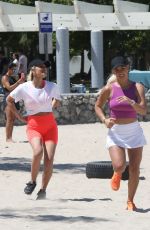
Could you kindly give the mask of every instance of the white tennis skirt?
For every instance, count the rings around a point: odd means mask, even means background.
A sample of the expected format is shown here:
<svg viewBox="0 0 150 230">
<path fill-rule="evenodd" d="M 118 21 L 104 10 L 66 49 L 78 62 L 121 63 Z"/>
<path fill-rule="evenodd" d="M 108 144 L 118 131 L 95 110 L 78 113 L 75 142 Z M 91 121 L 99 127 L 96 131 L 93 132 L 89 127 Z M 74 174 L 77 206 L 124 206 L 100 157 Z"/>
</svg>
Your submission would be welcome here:
<svg viewBox="0 0 150 230">
<path fill-rule="evenodd" d="M 116 145 L 125 148 L 135 148 L 144 146 L 146 144 L 146 140 L 141 127 L 138 121 L 135 121 L 135 122 L 127 124 L 116 124 L 111 128 L 110 128 L 108 132 L 106 146 L 108 149 L 112 146 Z"/>
</svg>

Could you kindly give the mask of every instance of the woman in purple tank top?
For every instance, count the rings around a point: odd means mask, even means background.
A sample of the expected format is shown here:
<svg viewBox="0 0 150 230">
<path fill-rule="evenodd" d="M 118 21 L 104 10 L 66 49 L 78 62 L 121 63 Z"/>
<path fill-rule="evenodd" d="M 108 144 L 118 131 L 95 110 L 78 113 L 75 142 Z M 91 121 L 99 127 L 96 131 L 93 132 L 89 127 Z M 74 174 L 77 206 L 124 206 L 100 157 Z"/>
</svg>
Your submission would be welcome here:
<svg viewBox="0 0 150 230">
<path fill-rule="evenodd" d="M 111 186 L 114 191 L 116 191 L 119 189 L 122 175 L 126 167 L 126 150 L 127 150 L 129 161 L 129 178 L 128 187 L 127 210 L 133 211 L 137 209 L 134 202 L 134 197 L 138 186 L 139 180 L 139 170 L 142 157 L 143 146 L 147 143 L 144 136 L 143 131 L 137 119 L 137 114 L 145 115 L 147 111 L 144 89 L 143 85 L 139 83 L 134 83 L 129 81 L 128 75 L 129 69 L 129 65 L 125 57 L 117 56 L 111 60 L 112 73 L 116 76 L 115 80 L 113 75 L 112 83 L 109 79 L 109 84 L 103 87 L 97 100 L 95 105 L 95 109 L 96 113 L 99 118 L 105 125 L 108 129 L 107 142 L 107 148 L 108 148 L 114 171 L 113 176 L 111 180 Z M 107 103 L 108 103 L 110 113 L 109 117 L 106 117 L 103 110 L 103 106 Z"/>
</svg>

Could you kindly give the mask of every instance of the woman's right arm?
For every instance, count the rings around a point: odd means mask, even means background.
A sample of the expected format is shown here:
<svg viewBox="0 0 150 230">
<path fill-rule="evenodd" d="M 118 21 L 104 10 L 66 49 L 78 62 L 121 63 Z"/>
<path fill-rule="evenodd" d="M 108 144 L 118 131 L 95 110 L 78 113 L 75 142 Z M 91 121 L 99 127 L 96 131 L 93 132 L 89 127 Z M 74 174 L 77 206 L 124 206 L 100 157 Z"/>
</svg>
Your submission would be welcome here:
<svg viewBox="0 0 150 230">
<path fill-rule="evenodd" d="M 17 82 L 12 85 L 11 86 L 8 80 L 8 78 L 5 74 L 5 76 L 3 76 L 2 80 L 2 84 L 4 88 L 5 88 L 10 92 L 16 88 L 16 87 L 24 82 L 24 81 L 25 80 L 20 78 Z"/>
<path fill-rule="evenodd" d="M 111 93 L 111 84 L 108 85 L 104 86 L 106 87 L 103 87 L 97 100 L 95 104 L 95 111 L 97 115 L 102 122 L 103 123 L 105 124 L 107 128 L 111 128 L 114 124 L 115 123 L 115 119 L 113 118 L 106 118 L 104 113 L 103 108 L 106 103 L 110 97 Z"/>
<path fill-rule="evenodd" d="M 106 85 L 108 86 L 104 86 L 101 90 L 99 95 L 95 104 L 95 111 L 97 115 L 102 122 L 104 122 L 106 118 L 105 119 L 105 115 L 103 111 L 103 107 L 106 103 L 110 96 L 110 92 L 111 92 L 110 86 Z"/>
<path fill-rule="evenodd" d="M 19 112 L 18 114 L 18 110 L 16 108 L 14 103 L 15 103 L 14 99 L 9 95 L 8 95 L 6 100 L 7 102 L 7 104 L 11 110 L 15 115 L 16 118 L 21 121 L 26 123 L 27 122 L 24 118 Z"/>
</svg>

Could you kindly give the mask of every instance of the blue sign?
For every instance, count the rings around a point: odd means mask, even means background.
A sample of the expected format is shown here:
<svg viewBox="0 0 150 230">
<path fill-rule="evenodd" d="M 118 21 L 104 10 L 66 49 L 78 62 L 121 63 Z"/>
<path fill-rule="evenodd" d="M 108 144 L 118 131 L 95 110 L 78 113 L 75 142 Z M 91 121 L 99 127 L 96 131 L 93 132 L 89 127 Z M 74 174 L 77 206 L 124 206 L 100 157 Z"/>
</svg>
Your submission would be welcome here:
<svg viewBox="0 0 150 230">
<path fill-rule="evenodd" d="M 39 32 L 44 33 L 52 33 L 53 29 L 52 22 L 52 14 L 48 12 L 41 12 L 38 14 L 39 22 Z"/>
</svg>

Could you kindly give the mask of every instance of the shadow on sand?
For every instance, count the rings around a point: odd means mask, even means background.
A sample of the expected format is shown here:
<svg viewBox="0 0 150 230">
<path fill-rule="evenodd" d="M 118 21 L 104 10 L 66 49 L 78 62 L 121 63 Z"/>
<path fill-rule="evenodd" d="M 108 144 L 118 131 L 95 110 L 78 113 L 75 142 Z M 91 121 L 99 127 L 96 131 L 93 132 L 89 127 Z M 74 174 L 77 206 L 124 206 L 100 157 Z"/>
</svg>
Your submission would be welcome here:
<svg viewBox="0 0 150 230">
<path fill-rule="evenodd" d="M 150 208 L 146 209 L 143 209 L 137 208 L 136 212 L 142 213 L 146 213 L 150 212 Z"/>
<path fill-rule="evenodd" d="M 18 158 L 6 157 L 2 157 L 0 161 L 0 170 L 5 171 L 19 171 L 30 172 L 31 168 L 31 159 L 27 158 Z M 62 173 L 62 171 L 66 173 L 68 172 L 71 173 L 77 173 L 75 174 L 81 173 L 85 173 L 85 164 L 76 164 L 69 163 L 65 164 L 54 164 L 54 173 L 59 173 L 61 171 Z M 41 164 L 41 171 L 43 167 L 43 164 Z"/>
<path fill-rule="evenodd" d="M 71 199 L 67 198 L 69 199 L 58 199 L 62 202 L 66 202 L 70 201 L 81 202 L 79 201 L 83 202 L 81 201 L 86 202 L 100 201 L 112 201 L 112 199 L 110 198 L 103 198 L 99 199 L 87 198 L 77 198 Z"/>
<path fill-rule="evenodd" d="M 110 220 L 105 218 L 101 218 L 86 216 L 73 216 L 55 215 L 37 215 L 37 209 L 35 214 L 34 211 L 35 210 L 18 210 L 2 209 L 4 210 L 0 210 L 0 219 L 24 219 L 29 221 L 32 220 L 30 221 L 49 222 L 64 222 L 68 223 L 83 222 L 91 222 L 89 223 L 96 222 L 107 222 L 112 220 Z M 37 208 L 39 209 L 39 213 L 41 212 L 41 208 Z M 44 211 L 47 212 L 47 210 Z"/>
</svg>

